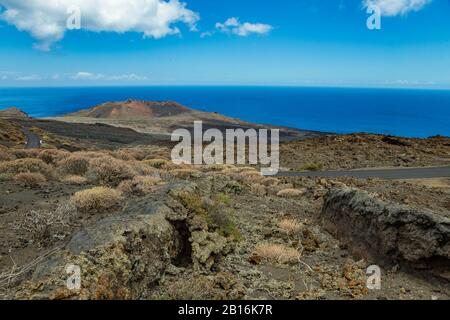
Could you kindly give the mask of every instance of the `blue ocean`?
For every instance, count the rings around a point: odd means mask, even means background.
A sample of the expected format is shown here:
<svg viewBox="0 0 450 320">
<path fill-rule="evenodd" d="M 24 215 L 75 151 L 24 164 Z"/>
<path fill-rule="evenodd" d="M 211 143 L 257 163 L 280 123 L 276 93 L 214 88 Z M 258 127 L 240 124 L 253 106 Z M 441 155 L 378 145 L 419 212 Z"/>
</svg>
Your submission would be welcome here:
<svg viewBox="0 0 450 320">
<path fill-rule="evenodd" d="M 18 107 L 34 117 L 43 117 L 60 115 L 91 107 L 109 101 L 121 101 L 129 99 L 156 100 L 169 100 L 176 101 L 186 106 L 200 110 L 219 113 L 247 121 L 321 131 L 339 133 L 364 132 L 413 137 L 426 137 L 434 135 L 443 135 L 450 136 L 450 91 L 440 90 L 386 89 L 328 88 L 278 87 L 172 87 L 97 87 L 45 88 L 0 88 L 0 109 L 12 106 Z"/>
</svg>

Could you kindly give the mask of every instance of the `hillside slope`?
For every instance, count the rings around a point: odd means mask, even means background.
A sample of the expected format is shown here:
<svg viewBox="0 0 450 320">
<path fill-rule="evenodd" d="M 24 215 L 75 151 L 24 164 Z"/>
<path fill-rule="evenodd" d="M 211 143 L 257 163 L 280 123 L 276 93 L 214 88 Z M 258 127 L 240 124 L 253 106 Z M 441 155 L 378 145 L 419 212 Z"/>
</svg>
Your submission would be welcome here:
<svg viewBox="0 0 450 320">
<path fill-rule="evenodd" d="M 175 102 L 167 101 L 158 102 L 152 101 L 128 100 L 124 102 L 108 102 L 89 109 L 82 110 L 78 112 L 66 115 L 72 117 L 85 117 L 107 119 L 136 119 L 174 116 L 179 114 L 192 112 L 192 110 Z"/>
</svg>

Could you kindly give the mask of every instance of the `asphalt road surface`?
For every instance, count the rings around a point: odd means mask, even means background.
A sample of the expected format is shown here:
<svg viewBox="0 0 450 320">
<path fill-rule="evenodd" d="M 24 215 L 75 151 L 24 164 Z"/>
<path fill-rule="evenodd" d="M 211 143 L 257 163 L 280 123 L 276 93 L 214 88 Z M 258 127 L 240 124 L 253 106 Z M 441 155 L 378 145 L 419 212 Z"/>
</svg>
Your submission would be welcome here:
<svg viewBox="0 0 450 320">
<path fill-rule="evenodd" d="M 35 134 L 30 132 L 27 128 L 22 127 L 22 129 L 26 137 L 26 148 L 29 149 L 40 148 L 41 144 L 40 138 L 39 136 Z"/>
<path fill-rule="evenodd" d="M 292 177 L 341 177 L 345 176 L 363 179 L 368 178 L 395 179 L 418 179 L 433 178 L 450 177 L 450 166 L 445 167 L 437 167 L 415 168 L 384 169 L 376 169 L 354 170 L 330 171 L 302 172 L 280 172 L 277 176 Z"/>
</svg>

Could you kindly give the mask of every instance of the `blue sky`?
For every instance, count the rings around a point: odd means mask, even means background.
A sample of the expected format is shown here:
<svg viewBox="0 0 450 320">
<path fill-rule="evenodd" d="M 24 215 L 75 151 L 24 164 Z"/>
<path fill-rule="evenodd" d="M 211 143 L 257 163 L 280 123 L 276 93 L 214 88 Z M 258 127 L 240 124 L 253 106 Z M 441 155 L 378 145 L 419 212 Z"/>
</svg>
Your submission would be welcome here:
<svg viewBox="0 0 450 320">
<path fill-rule="evenodd" d="M 75 3 L 81 8 L 81 30 L 65 30 L 66 8 L 48 8 L 47 1 L 33 0 L 26 6 L 23 0 L 0 0 L 0 86 L 63 86 L 126 85 L 275 85 L 450 88 L 450 0 L 287 0 L 283 1 L 259 0 L 196 0 L 172 1 L 170 7 L 164 5 L 165 0 L 128 0 L 134 9 L 130 9 L 125 0 L 95 0 L 97 6 L 88 5 L 86 0 L 59 1 L 68 5 Z M 371 1 L 381 7 L 381 30 L 369 30 L 366 25 L 368 15 L 363 4 Z M 102 10 L 102 3 L 109 2 L 115 4 Z M 153 5 L 162 5 L 157 13 L 153 12 Z M 115 18 L 98 17 L 105 13 Z M 139 5 L 150 5 L 143 9 Z"/>
</svg>

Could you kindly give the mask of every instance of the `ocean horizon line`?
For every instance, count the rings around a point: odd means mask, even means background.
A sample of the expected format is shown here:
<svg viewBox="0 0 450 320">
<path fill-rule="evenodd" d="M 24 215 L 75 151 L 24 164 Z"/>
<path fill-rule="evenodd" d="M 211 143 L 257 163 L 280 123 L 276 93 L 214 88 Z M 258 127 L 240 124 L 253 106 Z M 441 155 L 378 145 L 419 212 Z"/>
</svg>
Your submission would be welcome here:
<svg viewBox="0 0 450 320">
<path fill-rule="evenodd" d="M 147 84 L 116 84 L 101 84 L 97 85 L 45 85 L 41 86 L 37 85 L 13 86 L 0 86 L 0 90 L 5 89 L 68 89 L 72 88 L 76 89 L 85 88 L 87 89 L 92 88 L 141 88 L 178 88 L 182 87 L 189 88 L 294 88 L 317 89 L 347 89 L 370 90 L 401 90 L 446 91 L 450 91 L 450 87 L 433 87 L 397 86 L 393 87 L 381 86 L 362 86 L 344 85 L 340 86 L 334 85 L 299 85 L 277 84 Z"/>
</svg>

